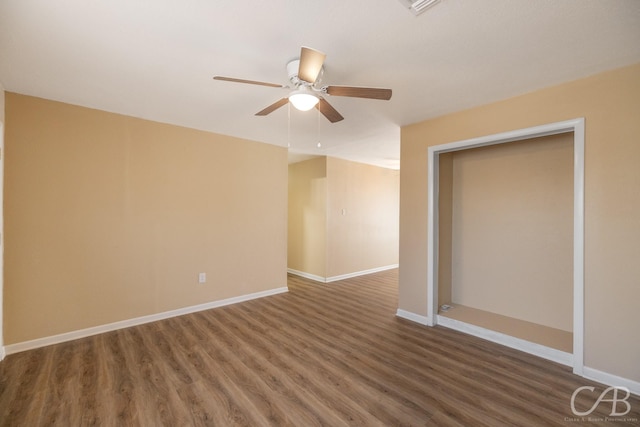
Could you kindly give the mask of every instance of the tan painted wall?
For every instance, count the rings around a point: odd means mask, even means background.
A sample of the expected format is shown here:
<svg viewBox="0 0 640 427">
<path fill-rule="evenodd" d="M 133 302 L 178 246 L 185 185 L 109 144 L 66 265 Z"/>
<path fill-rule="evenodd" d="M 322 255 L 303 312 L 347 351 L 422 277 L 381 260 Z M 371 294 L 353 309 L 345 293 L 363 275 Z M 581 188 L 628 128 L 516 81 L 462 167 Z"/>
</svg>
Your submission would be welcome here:
<svg viewBox="0 0 640 427">
<path fill-rule="evenodd" d="M 319 157 L 289 165 L 288 221 L 288 268 L 326 278 L 327 234 L 327 157 Z"/>
<path fill-rule="evenodd" d="M 443 305 L 452 303 L 452 260 L 453 250 L 452 246 L 453 226 L 453 159 L 454 153 L 443 153 L 439 155 L 439 185 L 438 240 L 439 249 L 438 258 L 438 307 Z"/>
<path fill-rule="evenodd" d="M 398 264 L 399 220 L 399 171 L 335 158 L 327 158 L 328 193 L 327 220 L 328 233 L 327 246 L 327 276 L 332 277 Z"/>
<path fill-rule="evenodd" d="M 0 86 L 0 122 L 4 124 L 5 118 L 5 93 L 4 88 L 1 83 Z"/>
<path fill-rule="evenodd" d="M 289 252 L 288 268 L 318 276 L 324 279 L 398 264 L 399 180 L 399 171 L 328 157 L 321 157 L 289 165 Z"/>
<path fill-rule="evenodd" d="M 640 251 L 640 170 L 638 166 L 640 125 L 640 64 L 631 66 L 498 102 L 404 127 L 401 132 L 400 270 L 399 308 L 422 315 L 427 313 L 426 267 L 427 217 L 427 146 L 435 145 L 581 117 L 586 119 L 585 176 L 585 366 L 639 381 L 640 340 L 636 339 L 640 318 L 638 313 L 640 266 L 638 255 Z"/>
<path fill-rule="evenodd" d="M 572 331 L 573 307 L 573 132 L 463 151 L 453 153 L 452 290 L 452 302 L 459 304 L 567 331 Z"/>
<path fill-rule="evenodd" d="M 5 342 L 9 344 L 227 298 L 286 286 L 286 213 L 287 152 L 283 148 L 20 95 L 6 94 L 5 262 Z M 198 272 L 207 272 L 207 284 L 198 284 Z"/>
</svg>

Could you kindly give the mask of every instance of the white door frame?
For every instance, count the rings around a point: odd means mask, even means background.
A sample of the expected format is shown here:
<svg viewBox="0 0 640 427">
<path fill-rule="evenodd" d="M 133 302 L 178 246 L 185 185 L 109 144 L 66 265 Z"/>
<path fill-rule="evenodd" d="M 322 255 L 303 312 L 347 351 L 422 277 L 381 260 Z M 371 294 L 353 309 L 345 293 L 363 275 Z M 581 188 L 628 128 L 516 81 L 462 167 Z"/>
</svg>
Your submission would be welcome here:
<svg viewBox="0 0 640 427">
<path fill-rule="evenodd" d="M 4 144 L 4 123 L 0 122 L 0 362 L 5 358 L 5 351 L 3 333 L 3 299 L 4 291 L 3 287 L 4 267 L 4 223 L 3 219 L 4 205 L 4 159 L 5 155 Z M 3 90 L 1 85 L 0 87 L 0 91 Z"/>
<path fill-rule="evenodd" d="M 428 253 L 427 266 L 428 270 L 427 285 L 428 302 L 427 311 L 427 324 L 432 327 L 438 323 L 438 229 L 439 154 L 479 147 L 499 144 L 557 134 L 574 132 L 574 200 L 573 243 L 573 350 L 572 365 L 574 374 L 582 375 L 584 363 L 584 153 L 585 121 L 583 117 L 575 119 L 470 139 L 434 146 L 428 148 Z"/>
</svg>

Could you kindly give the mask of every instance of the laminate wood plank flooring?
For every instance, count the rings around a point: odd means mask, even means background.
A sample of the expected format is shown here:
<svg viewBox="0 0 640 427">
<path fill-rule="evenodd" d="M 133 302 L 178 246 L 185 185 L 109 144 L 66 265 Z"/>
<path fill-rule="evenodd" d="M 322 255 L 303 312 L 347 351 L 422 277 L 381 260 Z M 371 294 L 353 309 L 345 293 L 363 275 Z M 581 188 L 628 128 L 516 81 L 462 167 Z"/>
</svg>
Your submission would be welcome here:
<svg viewBox="0 0 640 427">
<path fill-rule="evenodd" d="M 634 396 L 627 400 L 632 410 L 621 417 L 610 417 L 611 403 L 602 402 L 593 413 L 583 419 L 572 414 L 570 400 L 575 389 L 582 386 L 595 386 L 596 393 L 580 393 L 575 403 L 577 409 L 587 411 L 606 387 L 572 374 L 570 368 L 442 327 L 429 328 L 396 317 L 398 270 L 392 270 L 325 284 L 289 275 L 287 293 L 177 317 L 8 356 L 0 365 L 0 426 L 348 426 L 487 426 L 640 425 L 640 399 Z M 618 411 L 624 410 L 624 404 L 618 403 Z"/>
</svg>

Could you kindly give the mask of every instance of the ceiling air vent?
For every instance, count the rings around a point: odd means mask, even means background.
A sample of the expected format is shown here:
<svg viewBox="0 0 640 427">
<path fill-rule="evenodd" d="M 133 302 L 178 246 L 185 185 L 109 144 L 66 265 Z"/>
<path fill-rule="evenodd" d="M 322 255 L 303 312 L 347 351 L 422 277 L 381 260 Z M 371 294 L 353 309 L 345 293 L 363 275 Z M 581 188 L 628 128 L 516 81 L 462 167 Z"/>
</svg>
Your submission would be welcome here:
<svg viewBox="0 0 640 427">
<path fill-rule="evenodd" d="M 441 1 L 439 0 L 418 0 L 414 1 L 410 0 L 398 0 L 406 7 L 411 10 L 414 15 L 418 15 L 424 12 L 431 7 Z"/>
</svg>

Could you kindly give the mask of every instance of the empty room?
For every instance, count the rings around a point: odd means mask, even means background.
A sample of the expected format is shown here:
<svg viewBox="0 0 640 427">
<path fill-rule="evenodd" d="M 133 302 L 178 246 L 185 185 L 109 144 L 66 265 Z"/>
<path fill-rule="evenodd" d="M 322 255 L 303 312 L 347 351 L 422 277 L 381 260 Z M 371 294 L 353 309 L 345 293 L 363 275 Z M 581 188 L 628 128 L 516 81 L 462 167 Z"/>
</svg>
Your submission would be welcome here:
<svg viewBox="0 0 640 427">
<path fill-rule="evenodd" d="M 0 0 L 0 426 L 489 426 L 640 425 L 640 166 L 640 2 L 633 0 L 425 0 L 224 2 Z"/>
</svg>

